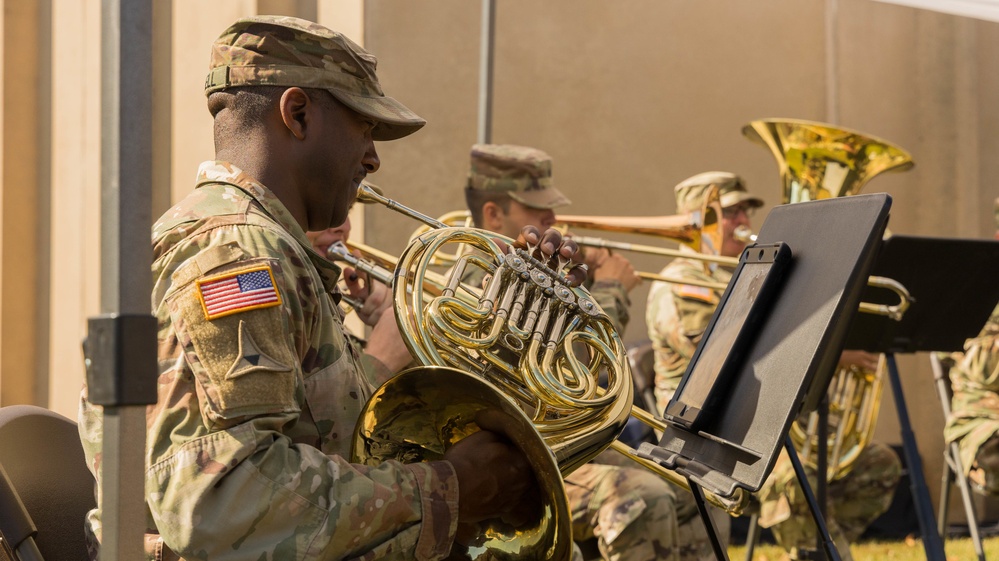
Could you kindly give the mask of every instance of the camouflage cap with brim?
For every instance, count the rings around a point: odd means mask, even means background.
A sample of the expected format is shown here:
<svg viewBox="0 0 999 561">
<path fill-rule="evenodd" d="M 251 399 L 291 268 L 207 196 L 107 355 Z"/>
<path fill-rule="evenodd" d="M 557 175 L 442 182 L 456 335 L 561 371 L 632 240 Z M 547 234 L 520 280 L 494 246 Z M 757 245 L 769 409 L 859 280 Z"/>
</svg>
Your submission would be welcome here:
<svg viewBox="0 0 999 561">
<path fill-rule="evenodd" d="M 569 205 L 571 201 L 561 192 L 553 186 L 551 157 L 547 153 L 534 148 L 511 145 L 477 144 L 471 148 L 471 164 L 468 176 L 468 188 L 496 192 L 505 192 L 514 200 L 528 207 L 540 209 L 552 209 Z"/>
<path fill-rule="evenodd" d="M 376 76 L 377 59 L 345 36 L 318 24 L 298 18 L 282 16 L 257 16 L 238 20 L 219 36 L 212 46 L 210 69 L 205 86 L 206 95 L 231 87 L 246 86 L 280 86 L 324 89 L 349 108 L 376 121 L 372 136 L 376 141 L 393 140 L 409 135 L 425 125 L 426 121 L 396 100 L 385 95 Z"/>
<path fill-rule="evenodd" d="M 727 208 L 744 202 L 751 207 L 762 207 L 765 201 L 747 192 L 743 179 L 736 175 L 728 172 L 711 171 L 698 174 L 686 179 L 674 187 L 678 212 L 691 212 L 700 209 L 703 204 L 705 195 L 709 187 L 714 186 L 718 187 L 721 207 Z"/>
</svg>

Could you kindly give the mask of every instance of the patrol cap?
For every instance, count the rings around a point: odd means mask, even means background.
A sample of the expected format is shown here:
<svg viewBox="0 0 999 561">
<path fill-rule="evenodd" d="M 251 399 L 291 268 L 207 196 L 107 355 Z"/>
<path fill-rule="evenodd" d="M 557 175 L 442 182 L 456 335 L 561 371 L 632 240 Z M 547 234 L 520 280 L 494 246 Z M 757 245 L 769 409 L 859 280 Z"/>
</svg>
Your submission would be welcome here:
<svg viewBox="0 0 999 561">
<path fill-rule="evenodd" d="M 763 200 L 748 193 L 743 180 L 738 176 L 728 172 L 712 171 L 698 174 L 686 179 L 675 186 L 675 193 L 677 205 L 677 211 L 682 213 L 695 211 L 700 209 L 703 203 L 705 193 L 710 186 L 718 186 L 721 208 L 727 208 L 745 202 L 753 208 L 764 206 Z"/>
<path fill-rule="evenodd" d="M 571 204 L 570 200 L 553 186 L 551 157 L 543 151 L 528 147 L 511 145 L 475 144 L 471 151 L 471 165 L 468 177 L 468 188 L 497 192 L 506 192 L 514 200 L 528 207 L 539 209 L 553 209 Z"/>
<path fill-rule="evenodd" d="M 372 118 L 377 122 L 372 135 L 375 140 L 393 140 L 409 135 L 423 126 L 427 122 L 395 99 L 385 96 L 376 76 L 376 58 L 342 34 L 310 21 L 286 16 L 256 16 L 237 20 L 216 39 L 212 46 L 209 71 L 205 85 L 206 95 L 231 87 L 244 86 L 281 86 L 325 89 L 346 106 L 360 114 Z"/>
</svg>

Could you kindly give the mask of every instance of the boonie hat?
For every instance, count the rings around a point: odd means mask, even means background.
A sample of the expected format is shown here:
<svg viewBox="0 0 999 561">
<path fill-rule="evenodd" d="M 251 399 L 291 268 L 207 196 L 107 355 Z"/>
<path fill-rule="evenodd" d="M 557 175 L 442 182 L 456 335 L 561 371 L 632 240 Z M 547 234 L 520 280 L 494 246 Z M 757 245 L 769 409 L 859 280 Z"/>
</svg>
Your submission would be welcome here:
<svg viewBox="0 0 999 561">
<path fill-rule="evenodd" d="M 534 148 L 513 145 L 475 144 L 471 151 L 471 165 L 468 177 L 468 188 L 488 191 L 505 192 L 514 200 L 528 207 L 539 209 L 553 209 L 571 204 L 570 200 L 553 186 L 551 157 L 547 153 Z"/>
<path fill-rule="evenodd" d="M 714 186 L 718 187 L 721 207 L 726 208 L 745 202 L 754 208 L 764 206 L 763 200 L 748 193 L 743 180 L 738 176 L 728 172 L 712 171 L 698 174 L 686 179 L 675 186 L 675 193 L 678 212 L 683 213 L 699 210 L 703 204 L 705 193 L 709 187 Z"/>
<path fill-rule="evenodd" d="M 206 95 L 231 87 L 246 86 L 280 86 L 324 89 L 349 108 L 376 121 L 372 136 L 374 140 L 393 140 L 409 135 L 423 126 L 427 122 L 392 97 L 385 96 L 376 76 L 376 58 L 342 34 L 310 21 L 286 16 L 256 16 L 238 20 L 222 33 L 212 46 L 209 71 L 205 85 Z"/>
</svg>

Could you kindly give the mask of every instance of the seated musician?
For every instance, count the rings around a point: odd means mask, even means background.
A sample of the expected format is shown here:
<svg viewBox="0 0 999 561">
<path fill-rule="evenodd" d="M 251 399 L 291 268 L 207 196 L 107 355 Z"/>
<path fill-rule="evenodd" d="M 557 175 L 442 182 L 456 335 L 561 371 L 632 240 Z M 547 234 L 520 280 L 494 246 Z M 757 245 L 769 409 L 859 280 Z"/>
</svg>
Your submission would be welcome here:
<svg viewBox="0 0 999 561">
<path fill-rule="evenodd" d="M 664 410 L 676 389 L 722 295 L 722 291 L 698 286 L 655 282 L 649 292 L 646 320 L 655 355 L 655 389 L 658 411 Z M 830 483 L 828 527 L 844 560 L 850 558 L 849 541 L 857 539 L 871 522 L 889 508 L 900 474 L 900 461 L 888 446 L 874 443 L 863 450 L 853 469 L 844 477 Z M 815 549 L 816 529 L 786 454 L 782 454 L 758 496 L 761 503 L 761 526 L 771 528 L 778 542 L 787 550 L 792 559 L 799 558 L 799 549 Z M 725 172 L 706 172 L 686 179 L 675 187 L 677 212 L 690 212 L 702 208 L 707 188 L 718 186 L 723 211 L 722 224 L 725 236 L 720 252 L 723 256 L 738 257 L 747 244 L 735 235 L 737 227 L 751 228 L 751 214 L 765 203 L 748 192 L 741 177 Z M 677 258 L 660 273 L 665 277 L 729 283 L 732 272 L 721 266 L 711 266 L 706 271 L 702 260 Z M 845 351 L 841 357 L 840 364 L 872 369 L 877 368 L 877 355 L 855 351 Z"/>
<path fill-rule="evenodd" d="M 383 284 L 371 281 L 364 272 L 356 270 L 348 266 L 343 266 L 342 281 L 352 299 L 363 304 L 353 310 L 365 325 L 373 328 L 378 325 L 381 314 L 392 308 L 393 304 L 391 291 L 389 287 Z M 306 232 L 306 235 L 316 252 L 332 260 L 329 250 L 332 245 L 338 242 L 346 244 L 349 240 L 352 227 L 349 214 L 343 224 L 323 230 Z M 357 252 L 353 252 L 358 258 L 363 257 Z"/>
<path fill-rule="evenodd" d="M 945 438 L 947 442 L 958 442 L 963 466 L 975 490 L 982 494 L 999 495 L 999 303 L 978 336 L 967 341 L 964 353 L 957 353 L 948 358 L 953 361 L 949 372 L 953 391 L 951 413 L 946 421 Z M 995 238 L 999 241 L 999 197 L 995 202 L 996 233 Z"/>
<path fill-rule="evenodd" d="M 409 362 L 390 354 L 362 353 L 347 340 L 331 294 L 341 270 L 314 251 L 304 234 L 343 223 L 361 180 L 381 167 L 374 142 L 398 139 L 417 131 L 425 122 L 393 98 L 384 95 L 375 73 L 376 58 L 342 35 L 315 23 L 293 17 L 259 16 L 237 20 L 212 45 L 210 71 L 205 85 L 208 107 L 214 119 L 215 159 L 201 164 L 195 189 L 157 221 L 153 229 L 153 310 L 158 322 L 157 404 L 146 408 L 145 491 L 146 559 L 442 559 L 448 557 L 462 527 L 509 514 L 518 515 L 524 501 L 537 493 L 535 476 L 525 454 L 504 437 L 502 427 L 474 432 L 448 449 L 440 461 L 405 464 L 390 460 L 372 466 L 350 463 L 351 434 L 376 382 Z M 100 483 L 104 415 L 99 407 L 89 403 L 84 387 L 78 424 L 88 463 Z M 575 246 L 556 231 L 528 231 L 523 238 L 570 258 Z M 94 560 L 99 555 L 102 503 L 85 520 Z M 382 312 L 375 329 L 396 322 Z"/>
</svg>

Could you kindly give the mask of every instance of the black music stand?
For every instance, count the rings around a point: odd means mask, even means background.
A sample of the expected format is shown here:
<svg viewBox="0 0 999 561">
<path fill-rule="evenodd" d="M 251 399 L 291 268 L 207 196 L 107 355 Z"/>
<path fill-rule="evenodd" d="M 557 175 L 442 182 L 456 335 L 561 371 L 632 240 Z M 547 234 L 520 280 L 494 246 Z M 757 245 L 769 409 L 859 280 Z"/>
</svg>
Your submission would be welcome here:
<svg viewBox="0 0 999 561">
<path fill-rule="evenodd" d="M 945 560 L 943 544 L 933 520 L 932 506 L 901 386 L 894 354 L 922 351 L 961 351 L 965 341 L 979 333 L 999 299 L 999 241 L 918 237 L 897 235 L 885 240 L 871 274 L 892 279 L 904 285 L 914 301 L 898 322 L 882 315 L 856 314 L 844 348 L 884 353 L 900 426 L 904 452 L 910 476 L 912 494 L 928 561 Z M 867 287 L 863 301 L 888 304 L 898 299 L 882 289 Z"/>
<path fill-rule="evenodd" d="M 729 498 L 739 487 L 751 493 L 758 490 L 773 467 L 782 446 L 787 449 L 831 560 L 840 559 L 787 434 L 811 384 L 828 385 L 844 341 L 850 318 L 855 314 L 887 221 L 891 199 L 885 193 L 823 200 L 782 206 L 772 209 L 758 236 L 758 245 L 785 242 L 792 252 L 792 262 L 778 293 L 770 302 L 769 314 L 750 327 L 757 334 L 745 351 L 738 372 L 727 379 L 722 398 L 698 427 L 687 428 L 667 419 L 660 445 L 642 444 L 640 455 L 675 470 L 687 479 L 719 560 L 726 559 L 705 505 L 702 488 Z M 681 399 L 695 366 L 692 361 L 673 400 Z M 730 285 L 715 316 L 723 313 Z M 698 347 L 709 345 L 712 334 L 708 334 Z"/>
</svg>

